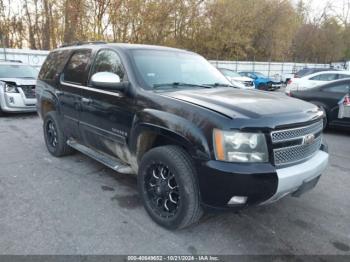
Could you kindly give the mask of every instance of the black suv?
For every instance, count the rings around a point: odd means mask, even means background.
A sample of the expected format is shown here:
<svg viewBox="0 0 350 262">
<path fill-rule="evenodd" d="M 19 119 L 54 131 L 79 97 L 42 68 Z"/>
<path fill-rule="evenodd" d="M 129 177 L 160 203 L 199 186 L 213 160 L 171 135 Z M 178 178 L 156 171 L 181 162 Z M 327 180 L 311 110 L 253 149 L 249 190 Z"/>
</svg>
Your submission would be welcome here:
<svg viewBox="0 0 350 262">
<path fill-rule="evenodd" d="M 328 161 L 328 152 L 322 141 L 323 112 L 312 104 L 280 94 L 273 94 L 252 90 L 241 90 L 234 88 L 222 74 L 201 56 L 191 52 L 167 47 L 125 44 L 106 44 L 101 43 L 68 46 L 54 50 L 50 53 L 41 69 L 36 87 L 37 109 L 44 122 L 43 127 L 46 145 L 51 154 L 58 157 L 69 154 L 75 149 L 110 167 L 120 173 L 137 174 L 139 192 L 148 213 L 159 224 L 169 229 L 182 228 L 197 221 L 205 209 L 236 209 L 259 204 L 269 203 L 289 194 L 297 196 L 315 186 Z"/>
</svg>

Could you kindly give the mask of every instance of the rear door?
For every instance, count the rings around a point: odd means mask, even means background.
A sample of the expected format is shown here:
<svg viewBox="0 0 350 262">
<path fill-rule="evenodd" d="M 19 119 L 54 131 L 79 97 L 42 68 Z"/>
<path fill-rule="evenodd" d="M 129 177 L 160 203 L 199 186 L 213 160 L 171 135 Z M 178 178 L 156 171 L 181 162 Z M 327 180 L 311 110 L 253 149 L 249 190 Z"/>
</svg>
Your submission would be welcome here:
<svg viewBox="0 0 350 262">
<path fill-rule="evenodd" d="M 59 92 L 60 90 L 59 99 L 61 111 L 63 116 L 64 128 L 65 133 L 68 137 L 72 137 L 78 140 L 82 140 L 81 139 L 79 128 L 79 123 L 81 115 L 81 99 L 82 87 L 86 86 L 90 67 L 91 49 L 78 49 L 73 52 L 62 73 L 60 79 Z"/>
<path fill-rule="evenodd" d="M 343 122 L 347 124 L 350 124 L 350 118 L 344 118 L 340 119 L 338 118 L 339 108 L 339 103 L 343 98 L 344 96 L 350 92 L 350 81 L 348 82 L 343 81 L 340 83 L 335 83 L 327 85 L 319 89 L 322 94 L 322 99 L 324 103 L 328 106 L 329 110 L 329 114 L 328 119 L 329 123 L 336 122 Z"/>
<path fill-rule="evenodd" d="M 82 104 L 81 131 L 84 139 L 84 143 L 89 146 L 111 155 L 115 155 L 126 161 L 122 150 L 126 144 L 126 138 L 130 131 L 133 119 L 135 109 L 134 109 L 132 97 L 128 93 L 128 89 L 122 92 L 117 90 L 105 90 L 88 83 L 87 87 L 83 89 L 82 98 Z M 111 49 L 102 49 L 96 54 L 94 63 L 91 70 L 90 77 L 96 73 L 101 72 L 110 72 L 118 75 L 122 82 L 127 80 L 127 76 L 120 57 L 116 51 Z"/>
</svg>

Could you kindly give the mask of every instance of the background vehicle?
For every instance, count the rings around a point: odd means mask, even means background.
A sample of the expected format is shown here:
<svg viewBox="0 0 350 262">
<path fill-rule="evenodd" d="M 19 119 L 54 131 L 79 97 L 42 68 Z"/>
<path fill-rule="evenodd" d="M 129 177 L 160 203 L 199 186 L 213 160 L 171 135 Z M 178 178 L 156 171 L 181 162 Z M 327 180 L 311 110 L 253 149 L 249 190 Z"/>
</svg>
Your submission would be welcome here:
<svg viewBox="0 0 350 262">
<path fill-rule="evenodd" d="M 350 91 L 350 79 L 343 79 L 305 90 L 295 91 L 290 91 L 289 95 L 293 97 L 301 99 L 312 103 L 320 107 L 326 114 L 325 123 L 325 128 L 327 125 L 332 126 L 345 126 L 350 127 L 350 117 L 339 117 L 339 106 L 344 103 L 343 99 Z"/>
<path fill-rule="evenodd" d="M 243 71 L 238 73 L 241 74 L 239 75 L 248 77 L 254 80 L 254 82 L 256 89 L 263 90 L 270 90 L 272 91 L 278 89 L 282 86 L 282 83 L 279 81 L 275 81 L 261 73 L 257 72 L 253 72 Z"/>
<path fill-rule="evenodd" d="M 35 85 L 38 72 L 36 69 L 28 65 L 23 64 L 19 62 L 1 61 L 0 64 L 0 114 L 4 112 L 35 112 L 36 110 Z"/>
<path fill-rule="evenodd" d="M 327 82 L 334 81 L 339 79 L 350 78 L 350 71 L 337 71 L 331 70 L 333 71 L 323 71 L 303 76 L 304 77 L 298 78 L 293 78 L 289 80 L 286 89 L 287 94 L 289 91 L 296 90 L 302 90 L 310 88 L 327 83 Z"/>
<path fill-rule="evenodd" d="M 313 74 L 319 72 L 328 71 L 332 70 L 330 71 L 337 71 L 336 69 L 326 68 L 304 68 L 300 70 L 295 73 L 293 78 L 299 78 L 303 77 L 307 75 Z"/>
<path fill-rule="evenodd" d="M 169 229 L 182 228 L 198 221 L 205 209 L 236 209 L 264 203 L 270 203 L 290 194 L 298 196 L 315 186 L 328 161 L 327 147 L 322 144 L 323 112 L 313 105 L 284 95 L 233 88 L 229 81 L 212 65 L 202 57 L 189 51 L 157 46 L 122 44 L 100 44 L 66 46 L 51 52 L 41 69 L 37 83 L 38 113 L 44 120 L 43 129 L 46 146 L 51 155 L 59 157 L 71 153 L 73 148 L 99 161 L 120 173 L 137 174 L 139 193 L 146 210 L 155 222 Z"/>
<path fill-rule="evenodd" d="M 218 69 L 232 84 L 237 85 L 237 81 L 240 85 L 237 87 L 244 89 L 253 89 L 255 88 L 254 81 L 253 79 L 245 76 L 242 76 L 236 72 L 232 70 L 224 68 L 218 68 Z"/>
</svg>

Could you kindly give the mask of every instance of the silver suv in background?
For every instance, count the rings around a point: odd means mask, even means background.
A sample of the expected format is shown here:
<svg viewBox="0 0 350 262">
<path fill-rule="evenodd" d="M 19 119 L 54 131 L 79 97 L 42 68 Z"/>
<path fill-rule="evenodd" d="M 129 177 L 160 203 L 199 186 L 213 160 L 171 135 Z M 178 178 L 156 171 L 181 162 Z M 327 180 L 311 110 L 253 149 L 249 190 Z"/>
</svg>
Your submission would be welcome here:
<svg viewBox="0 0 350 262">
<path fill-rule="evenodd" d="M 0 114 L 4 112 L 12 113 L 21 112 L 35 112 L 36 108 L 35 85 L 38 72 L 34 67 L 22 63 L 17 61 L 0 61 Z"/>
</svg>

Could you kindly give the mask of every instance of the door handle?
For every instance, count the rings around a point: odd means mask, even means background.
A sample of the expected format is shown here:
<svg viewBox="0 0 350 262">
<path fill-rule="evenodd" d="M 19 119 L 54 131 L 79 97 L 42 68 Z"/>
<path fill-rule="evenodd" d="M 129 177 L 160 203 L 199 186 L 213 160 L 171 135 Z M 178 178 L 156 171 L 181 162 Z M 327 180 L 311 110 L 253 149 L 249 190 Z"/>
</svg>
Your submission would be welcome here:
<svg viewBox="0 0 350 262">
<path fill-rule="evenodd" d="M 92 102 L 92 100 L 88 98 L 81 98 L 81 100 L 83 103 L 87 103 L 88 104 Z"/>
</svg>

